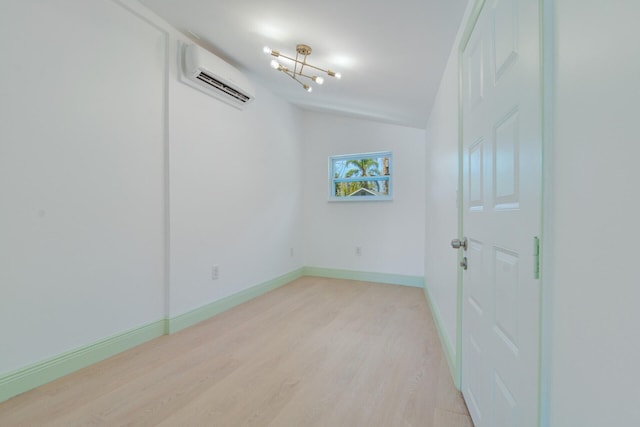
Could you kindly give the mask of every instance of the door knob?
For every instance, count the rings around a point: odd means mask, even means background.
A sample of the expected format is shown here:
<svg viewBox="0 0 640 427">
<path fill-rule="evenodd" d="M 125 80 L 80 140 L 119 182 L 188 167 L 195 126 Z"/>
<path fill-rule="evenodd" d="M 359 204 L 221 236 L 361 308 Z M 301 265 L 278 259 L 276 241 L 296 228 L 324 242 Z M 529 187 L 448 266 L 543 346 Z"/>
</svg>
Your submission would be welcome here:
<svg viewBox="0 0 640 427">
<path fill-rule="evenodd" d="M 460 267 L 461 267 L 465 270 L 467 270 L 468 265 L 466 256 L 465 258 L 464 256 L 463 258 L 460 262 Z"/>
<path fill-rule="evenodd" d="M 461 248 L 462 247 L 466 252 L 467 248 L 467 238 L 465 237 L 462 241 L 459 239 L 453 239 L 451 242 L 451 244 L 452 248 L 457 249 Z"/>
</svg>

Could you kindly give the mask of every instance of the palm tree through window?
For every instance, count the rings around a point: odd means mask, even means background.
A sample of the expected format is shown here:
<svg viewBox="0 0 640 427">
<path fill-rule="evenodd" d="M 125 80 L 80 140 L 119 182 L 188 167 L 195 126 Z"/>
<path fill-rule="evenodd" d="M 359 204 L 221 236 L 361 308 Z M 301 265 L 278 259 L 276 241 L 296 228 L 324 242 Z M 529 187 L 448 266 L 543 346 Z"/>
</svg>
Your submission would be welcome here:
<svg viewBox="0 0 640 427">
<path fill-rule="evenodd" d="M 360 200 L 390 200 L 392 195 L 391 190 L 391 164 L 392 157 L 390 152 L 376 152 L 372 153 L 365 153 L 331 156 L 329 160 L 329 200 L 336 200 L 353 201 Z"/>
</svg>

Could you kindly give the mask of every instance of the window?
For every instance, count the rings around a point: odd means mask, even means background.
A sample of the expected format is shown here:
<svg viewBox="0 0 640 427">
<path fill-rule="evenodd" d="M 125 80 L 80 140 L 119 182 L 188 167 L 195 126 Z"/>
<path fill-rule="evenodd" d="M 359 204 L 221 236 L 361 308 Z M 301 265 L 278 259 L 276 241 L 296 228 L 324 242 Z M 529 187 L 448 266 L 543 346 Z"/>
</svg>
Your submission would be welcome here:
<svg viewBox="0 0 640 427">
<path fill-rule="evenodd" d="M 374 152 L 372 153 L 365 153 L 331 156 L 329 158 L 329 201 L 336 201 L 392 200 L 392 152 Z"/>
</svg>

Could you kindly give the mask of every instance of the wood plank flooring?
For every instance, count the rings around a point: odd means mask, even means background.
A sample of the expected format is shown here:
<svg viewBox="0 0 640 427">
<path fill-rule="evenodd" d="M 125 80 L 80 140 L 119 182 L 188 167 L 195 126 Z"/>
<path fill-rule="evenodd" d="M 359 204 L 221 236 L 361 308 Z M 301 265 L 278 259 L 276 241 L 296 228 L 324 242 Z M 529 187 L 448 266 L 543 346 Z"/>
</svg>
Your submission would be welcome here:
<svg viewBox="0 0 640 427">
<path fill-rule="evenodd" d="M 174 335 L 161 337 L 0 404 L 0 426 L 205 426 L 340 427 L 375 426 L 472 427 L 462 396 L 453 385 L 422 289 L 399 286 L 312 277 L 304 277 Z"/>
</svg>

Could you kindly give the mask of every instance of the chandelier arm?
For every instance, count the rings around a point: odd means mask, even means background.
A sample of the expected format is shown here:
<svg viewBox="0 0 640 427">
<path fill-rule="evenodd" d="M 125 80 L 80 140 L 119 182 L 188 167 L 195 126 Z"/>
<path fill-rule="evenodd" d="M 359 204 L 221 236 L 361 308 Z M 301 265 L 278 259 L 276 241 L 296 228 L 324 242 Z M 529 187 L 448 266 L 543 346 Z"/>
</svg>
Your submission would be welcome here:
<svg viewBox="0 0 640 427">
<path fill-rule="evenodd" d="M 296 78 L 296 74 L 287 69 L 282 69 L 281 71 L 285 73 L 286 75 L 290 77 L 297 82 L 302 85 L 304 89 L 305 85 L 305 84 Z M 310 78 L 309 77 L 305 75 L 302 76 Z M 303 75 L 298 73 L 297 75 Z"/>
<path fill-rule="evenodd" d="M 287 59 L 288 60 L 294 63 L 294 69 L 293 71 L 294 75 L 297 74 L 296 65 L 301 62 L 296 58 L 293 58 L 283 54 L 279 53 L 278 52 L 278 57 Z"/>
<path fill-rule="evenodd" d="M 281 57 L 295 62 L 296 60 L 296 59 L 285 55 L 281 53 L 278 53 L 277 57 Z"/>
<path fill-rule="evenodd" d="M 306 63 L 305 65 L 311 68 L 321 71 L 325 73 L 328 73 L 328 70 L 323 69 L 319 67 Z"/>
<path fill-rule="evenodd" d="M 304 77 L 310 80 L 315 81 L 313 76 L 308 75 L 301 72 L 298 72 L 294 74 L 291 70 L 283 66 L 280 70 L 289 76 L 295 79 L 299 82 L 298 77 Z"/>
<path fill-rule="evenodd" d="M 299 71 L 298 76 L 301 76 L 309 79 L 313 81 L 313 76 L 311 76 L 300 72 Z"/>
<path fill-rule="evenodd" d="M 296 80 L 306 91 L 309 87 L 309 86 L 305 84 L 296 78 L 293 79 Z"/>
<path fill-rule="evenodd" d="M 308 55 L 305 54 L 303 59 L 301 63 L 301 66 L 299 74 L 302 74 L 303 70 L 305 66 L 306 64 L 307 66 L 306 60 Z"/>
<path fill-rule="evenodd" d="M 280 52 L 278 56 L 299 64 L 303 64 L 308 67 L 321 71 L 328 74 L 328 70 L 326 70 L 308 63 L 300 61 L 295 58 L 290 57 L 285 55 L 281 53 Z"/>
<path fill-rule="evenodd" d="M 299 54 L 297 51 L 296 56 L 294 63 L 294 77 L 297 73 L 297 66 L 300 61 L 298 60 Z"/>
</svg>

